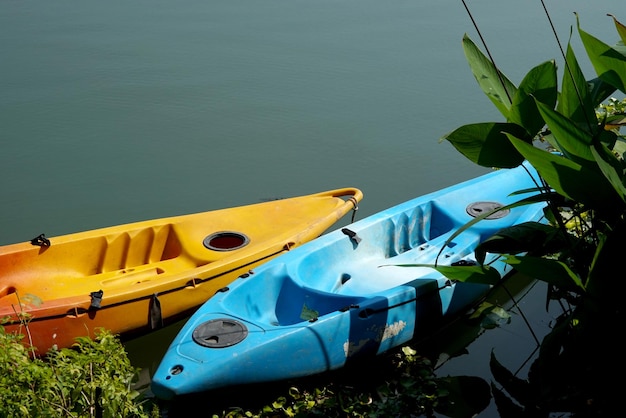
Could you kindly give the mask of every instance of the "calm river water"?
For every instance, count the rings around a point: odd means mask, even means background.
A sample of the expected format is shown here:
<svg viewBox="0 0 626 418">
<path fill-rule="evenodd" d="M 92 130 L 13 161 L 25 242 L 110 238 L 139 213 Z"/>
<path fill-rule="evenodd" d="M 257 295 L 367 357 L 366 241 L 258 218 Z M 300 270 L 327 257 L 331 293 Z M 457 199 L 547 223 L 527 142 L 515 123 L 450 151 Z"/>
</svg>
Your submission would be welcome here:
<svg viewBox="0 0 626 418">
<path fill-rule="evenodd" d="M 460 44 L 464 32 L 481 41 L 461 1 L 288 0 L 80 1 L 7 0 L 0 2 L 0 174 L 3 200 L 0 209 L 0 244 L 25 241 L 43 232 L 50 236 L 127 222 L 208 210 L 350 186 L 361 187 L 365 196 L 358 214 L 360 218 L 406 200 L 485 172 L 460 156 L 449 144 L 437 142 L 441 135 L 465 123 L 502 120 L 471 75 Z M 498 65 L 517 85 L 530 68 L 548 59 L 563 61 L 540 1 L 484 0 L 467 2 Z M 564 46 L 578 11 L 584 29 L 611 44 L 618 39 L 608 12 L 626 21 L 626 3 L 613 1 L 547 0 L 546 5 Z M 472 361 L 457 360 L 442 368 L 442 373 L 485 374 L 490 346 L 513 343 L 506 357 L 520 365 L 535 345 L 527 331 L 511 326 L 498 341 L 481 335 L 484 359 Z M 131 357 L 147 378 L 176 330 L 171 328 L 127 344 Z M 544 327 L 550 320 L 539 315 L 537 327 Z M 578 48 L 579 60 L 586 66 L 584 51 Z"/>
</svg>

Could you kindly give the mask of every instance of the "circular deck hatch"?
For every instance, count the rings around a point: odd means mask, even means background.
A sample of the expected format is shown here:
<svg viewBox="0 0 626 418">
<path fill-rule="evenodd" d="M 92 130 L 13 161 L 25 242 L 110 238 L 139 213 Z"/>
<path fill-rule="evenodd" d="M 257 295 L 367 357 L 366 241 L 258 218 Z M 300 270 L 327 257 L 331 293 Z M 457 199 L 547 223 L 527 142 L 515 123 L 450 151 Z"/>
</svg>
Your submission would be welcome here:
<svg viewBox="0 0 626 418">
<path fill-rule="evenodd" d="M 203 245 L 210 250 L 221 251 L 232 251 L 246 246 L 249 242 L 249 238 L 242 233 L 230 231 L 222 231 L 211 234 L 203 240 Z"/>
<path fill-rule="evenodd" d="M 479 202 L 474 202 L 467 206 L 466 210 L 469 215 L 473 217 L 477 217 L 496 209 L 504 206 L 501 203 L 489 201 L 481 201 Z M 494 213 L 486 217 L 485 219 L 498 219 L 502 218 L 506 216 L 510 213 L 510 209 L 506 209 Z"/>
<path fill-rule="evenodd" d="M 215 319 L 203 323 L 194 329 L 192 336 L 193 340 L 198 344 L 205 347 L 214 348 L 220 348 L 232 346 L 240 342 L 246 338 L 248 334 L 247 327 L 242 323 L 233 319 Z"/>
</svg>

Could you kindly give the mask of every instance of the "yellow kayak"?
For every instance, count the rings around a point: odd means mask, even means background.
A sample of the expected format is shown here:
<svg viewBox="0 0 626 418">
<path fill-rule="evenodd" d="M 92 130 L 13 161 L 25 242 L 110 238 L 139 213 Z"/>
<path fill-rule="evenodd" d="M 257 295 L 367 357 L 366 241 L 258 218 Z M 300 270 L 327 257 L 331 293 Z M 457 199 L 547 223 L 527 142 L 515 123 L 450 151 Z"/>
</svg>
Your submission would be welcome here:
<svg viewBox="0 0 626 418">
<path fill-rule="evenodd" d="M 26 336 L 24 343 L 35 347 L 37 354 L 43 354 L 53 347 L 70 347 L 78 336 L 93 336 L 96 328 L 102 327 L 122 336 L 144 333 L 189 314 L 219 290 L 254 267 L 293 248 L 318 237 L 351 210 L 355 210 L 363 195 L 358 188 L 345 188 L 313 194 L 206 212 L 138 222 L 49 238 L 42 234 L 28 242 L 0 246 L 0 319 L 9 320 L 3 325 L 8 332 L 18 331 Z"/>
</svg>

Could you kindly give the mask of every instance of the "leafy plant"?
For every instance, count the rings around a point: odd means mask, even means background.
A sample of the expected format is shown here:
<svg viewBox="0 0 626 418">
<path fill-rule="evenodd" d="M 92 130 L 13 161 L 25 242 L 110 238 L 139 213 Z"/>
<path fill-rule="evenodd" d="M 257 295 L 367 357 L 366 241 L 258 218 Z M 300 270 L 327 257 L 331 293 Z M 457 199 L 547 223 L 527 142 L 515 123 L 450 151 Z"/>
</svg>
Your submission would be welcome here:
<svg viewBox="0 0 626 418">
<path fill-rule="evenodd" d="M 273 401 L 255 412 L 241 408 L 236 408 L 213 415 L 213 417 L 236 418 L 250 417 L 261 418 L 328 416 L 358 417 L 421 416 L 435 416 L 435 411 L 444 411 L 451 416 L 469 416 L 485 407 L 484 402 L 489 402 L 489 388 L 487 383 L 479 378 L 466 376 L 441 378 L 435 377 L 430 360 L 417 354 L 411 347 L 406 346 L 386 357 L 391 364 L 385 362 L 383 383 L 375 383 L 381 380 L 361 378 L 359 383 L 355 383 L 353 378 L 350 383 L 339 381 L 324 386 L 312 385 L 304 385 L 290 387 L 287 394 L 278 397 Z M 482 405 L 476 406 L 481 401 Z"/>
<path fill-rule="evenodd" d="M 494 377 L 517 403 L 494 385 L 492 391 L 502 416 L 546 416 L 552 411 L 568 411 L 585 414 L 607 412 L 619 404 L 619 392 L 609 378 L 609 369 L 624 370 L 624 360 L 612 358 L 611 365 L 604 365 L 604 351 L 613 344 L 614 328 L 625 320 L 622 299 L 626 287 L 618 266 L 626 244 L 626 143 L 618 130 L 624 123 L 624 102 L 610 97 L 615 91 L 626 92 L 626 27 L 611 15 L 620 39 L 617 45 L 611 47 L 583 30 L 577 17 L 577 33 L 598 76 L 586 81 L 570 43 L 563 56 L 565 65 L 560 92 L 557 85 L 557 66 L 552 60 L 531 68 L 518 87 L 509 80 L 466 34 L 462 44 L 471 69 L 480 87 L 505 118 L 505 122 L 476 123 L 460 127 L 442 137 L 474 163 L 487 167 L 510 168 L 528 160 L 543 178 L 535 199 L 547 202 L 549 225 L 526 224 L 523 229 L 504 229 L 476 249 L 477 260 L 486 252 L 498 253 L 518 271 L 549 283 L 549 300 L 564 301 L 568 309 L 558 320 L 553 331 L 543 340 L 539 357 L 533 365 L 527 382 L 508 374 L 493 355 L 491 364 Z"/>
<path fill-rule="evenodd" d="M 0 325 L 0 416 L 5 417 L 148 417 L 138 397 L 139 393 L 130 388 L 137 372 L 131 365 L 119 340 L 108 331 L 100 330 L 95 339 L 79 338 L 72 349 L 50 350 L 44 359 L 31 356 L 27 346 L 21 342 L 25 336 L 6 332 Z M 154 417 L 158 416 L 158 409 L 153 409 Z"/>
<path fill-rule="evenodd" d="M 513 247 L 519 252 L 530 251 L 553 257 L 549 259 L 530 256 L 507 256 L 506 260 L 519 271 L 534 275 L 549 269 L 550 273 L 540 278 L 577 293 L 588 295 L 594 278 L 593 261 L 599 257 L 607 237 L 624 222 L 626 199 L 624 151 L 626 144 L 615 128 L 617 101 L 613 99 L 603 108 L 600 103 L 618 88 L 623 89 L 626 84 L 626 58 L 622 41 L 616 50 L 583 31 L 579 26 L 578 31 L 589 56 L 599 74 L 598 78 L 588 81 L 584 79 L 572 48 L 568 45 L 561 93 L 557 91 L 555 62 L 550 61 L 533 68 L 518 87 L 507 79 L 466 35 L 463 40 L 465 52 L 475 77 L 487 95 L 506 118 L 505 123 L 478 123 L 459 128 L 442 137 L 476 164 L 501 168 L 512 167 L 527 159 L 542 176 L 545 186 L 535 200 L 544 199 L 548 204 L 552 225 L 523 225 L 527 229 L 520 234 L 519 228 L 504 230 L 481 245 L 477 251 L 478 255 L 487 251 L 507 254 Z M 614 18 L 618 32 L 624 37 L 624 27 Z"/>
</svg>

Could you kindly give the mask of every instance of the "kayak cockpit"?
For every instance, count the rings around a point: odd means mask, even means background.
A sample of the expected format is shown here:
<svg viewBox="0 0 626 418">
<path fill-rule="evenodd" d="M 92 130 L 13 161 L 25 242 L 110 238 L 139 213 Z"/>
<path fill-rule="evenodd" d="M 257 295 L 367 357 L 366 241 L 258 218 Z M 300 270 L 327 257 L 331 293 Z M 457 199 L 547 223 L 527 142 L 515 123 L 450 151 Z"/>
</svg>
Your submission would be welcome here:
<svg viewBox="0 0 626 418">
<path fill-rule="evenodd" d="M 245 234 L 233 231 L 220 231 L 204 235 L 201 230 L 190 234 L 191 225 L 164 223 L 125 231 L 113 231 L 99 235 L 89 232 L 53 238 L 43 245 L 33 244 L 16 244 L 0 255 L 0 270 L 2 274 L 2 287 L 0 291 L 0 305 L 9 305 L 19 303 L 17 298 L 29 294 L 35 294 L 43 300 L 51 300 L 63 297 L 84 296 L 100 289 L 122 288 L 147 282 L 154 282 L 165 276 L 171 276 L 203 266 L 228 256 L 229 252 L 246 247 L 250 240 Z"/>
<path fill-rule="evenodd" d="M 303 286 L 288 278 L 284 280 L 280 293 L 276 302 L 276 310 L 275 308 L 276 322 L 271 325 L 283 326 L 290 325 L 306 321 L 314 322 L 320 317 L 336 311 L 344 311 L 356 306 L 364 299 L 363 297 L 342 295 L 335 293 L 322 292 L 314 289 Z"/>
</svg>

